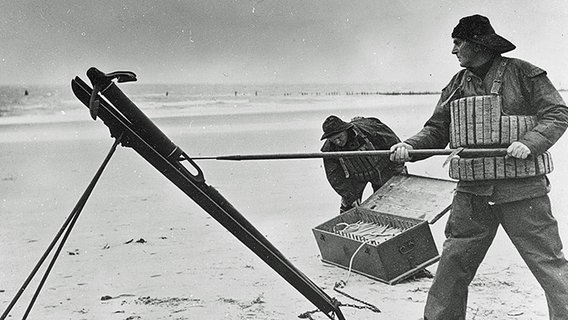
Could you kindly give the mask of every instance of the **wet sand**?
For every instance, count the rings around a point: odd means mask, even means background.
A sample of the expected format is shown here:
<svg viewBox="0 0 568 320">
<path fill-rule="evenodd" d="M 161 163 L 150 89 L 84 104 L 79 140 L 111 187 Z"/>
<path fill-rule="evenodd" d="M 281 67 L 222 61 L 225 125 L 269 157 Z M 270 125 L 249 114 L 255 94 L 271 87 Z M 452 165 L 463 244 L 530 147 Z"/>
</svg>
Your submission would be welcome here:
<svg viewBox="0 0 568 320">
<path fill-rule="evenodd" d="M 296 319 L 300 313 L 316 309 L 313 305 L 130 148 L 121 148 L 117 151 L 86 205 L 31 314 L 31 318 L 44 319 Z M 100 122 L 89 121 L 87 113 L 84 120 L 49 123 L 0 124 L 0 255 L 0 309 L 4 310 L 76 203 L 112 144 L 107 128 Z M 311 229 L 338 214 L 339 198 L 327 184 L 320 159 L 242 162 L 199 161 L 207 182 L 219 191 L 297 267 L 331 296 L 347 304 L 358 303 L 333 291 L 334 283 L 347 278 L 347 270 L 323 264 Z M 191 156 L 208 155 L 293 152 L 318 152 L 321 121 L 332 112 L 346 118 L 358 115 L 379 117 L 404 138 L 418 130 L 431 111 L 411 112 L 387 107 L 377 114 L 367 107 L 344 110 L 334 106 L 324 110 L 297 111 L 159 118 L 155 121 L 172 140 Z M 548 319 L 545 299 L 538 284 L 501 230 L 471 287 L 468 319 Z M 392 286 L 353 273 L 344 291 L 381 308 L 379 315 L 367 310 L 342 307 L 346 319 L 417 319 L 421 316 L 431 278 L 411 280 Z M 556 169 L 549 177 L 553 186 L 551 197 L 564 242 L 568 241 L 567 189 L 568 167 L 563 160 L 568 153 L 564 138 L 552 149 Z M 444 159 L 438 157 L 408 166 L 412 174 L 447 178 L 446 168 L 441 168 Z M 12 319 L 20 318 L 37 282 L 33 282 L 12 313 Z M 441 252 L 445 217 L 431 227 L 437 246 Z M 315 313 L 313 319 L 328 319 L 322 313 Z M 427 269 L 435 274 L 436 263 Z"/>
</svg>

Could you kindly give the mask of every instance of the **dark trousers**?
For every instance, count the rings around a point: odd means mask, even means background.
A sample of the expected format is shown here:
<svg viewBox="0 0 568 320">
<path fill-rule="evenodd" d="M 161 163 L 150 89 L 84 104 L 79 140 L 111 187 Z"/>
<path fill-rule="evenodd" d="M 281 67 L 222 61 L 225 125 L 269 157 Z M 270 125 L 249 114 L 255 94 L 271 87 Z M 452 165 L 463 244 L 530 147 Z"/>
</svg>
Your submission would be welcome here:
<svg viewBox="0 0 568 320">
<path fill-rule="evenodd" d="M 453 201 L 452 210 L 445 231 L 447 238 L 443 246 L 443 250 L 436 274 L 428 295 L 425 310 L 425 320 L 464 320 L 466 315 L 468 287 L 492 242 L 500 224 L 502 226 L 526 264 L 545 292 L 551 320 L 568 320 L 568 262 L 563 255 L 557 222 L 552 215 L 549 198 L 546 196 L 502 204 L 490 204 L 487 198 L 457 191 Z"/>
</svg>

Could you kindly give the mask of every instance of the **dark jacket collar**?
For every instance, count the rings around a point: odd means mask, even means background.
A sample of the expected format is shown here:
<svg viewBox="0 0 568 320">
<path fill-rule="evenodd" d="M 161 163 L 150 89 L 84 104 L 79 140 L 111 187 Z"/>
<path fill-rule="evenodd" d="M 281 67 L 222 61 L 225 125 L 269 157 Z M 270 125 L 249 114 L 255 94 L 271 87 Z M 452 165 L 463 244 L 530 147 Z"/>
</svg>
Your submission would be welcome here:
<svg viewBox="0 0 568 320">
<path fill-rule="evenodd" d="M 500 55 L 495 55 L 492 59 L 488 61 L 484 64 L 478 67 L 474 68 L 468 68 L 468 70 L 477 76 L 482 79 L 484 79 L 494 62 L 499 56 Z"/>
</svg>

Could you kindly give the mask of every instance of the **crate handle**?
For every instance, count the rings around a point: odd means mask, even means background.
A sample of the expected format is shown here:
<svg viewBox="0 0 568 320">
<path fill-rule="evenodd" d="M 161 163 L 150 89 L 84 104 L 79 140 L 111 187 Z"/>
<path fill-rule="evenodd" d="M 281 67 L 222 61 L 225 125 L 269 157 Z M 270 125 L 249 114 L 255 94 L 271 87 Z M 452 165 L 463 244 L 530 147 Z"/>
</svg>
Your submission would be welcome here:
<svg viewBox="0 0 568 320">
<path fill-rule="evenodd" d="M 414 250 L 415 248 L 415 243 L 413 240 L 409 240 L 399 247 L 399 252 L 404 255 L 404 254 L 408 254 Z"/>
</svg>

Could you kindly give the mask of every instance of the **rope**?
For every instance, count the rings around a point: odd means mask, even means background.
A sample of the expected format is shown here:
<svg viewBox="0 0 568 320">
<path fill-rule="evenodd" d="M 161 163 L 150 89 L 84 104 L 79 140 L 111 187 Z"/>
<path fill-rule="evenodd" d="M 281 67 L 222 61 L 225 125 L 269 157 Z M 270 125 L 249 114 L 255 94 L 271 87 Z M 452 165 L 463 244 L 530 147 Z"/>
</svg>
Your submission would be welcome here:
<svg viewBox="0 0 568 320">
<path fill-rule="evenodd" d="M 352 255 L 350 259 L 347 277 L 345 281 L 341 280 L 335 284 L 334 289 L 339 286 L 337 285 L 342 282 L 343 283 L 343 287 L 346 285 L 350 277 L 352 271 L 352 267 L 355 256 L 363 247 L 366 243 L 367 244 L 373 240 L 366 240 L 365 242 L 361 243 L 361 244 L 355 251 Z"/>
<path fill-rule="evenodd" d="M 352 272 L 352 267 L 354 259 L 357 253 L 367 244 L 374 240 L 370 239 L 361 243 L 361 244 L 355 251 L 351 256 L 348 270 L 348 274 L 346 280 L 341 280 L 335 283 L 334 287 L 334 291 L 335 291 L 351 299 L 360 303 L 364 304 L 364 306 L 350 305 L 343 305 L 361 309 L 365 308 L 377 313 L 381 312 L 380 309 L 373 305 L 360 299 L 354 297 L 338 289 L 339 288 L 344 288 L 347 284 L 349 279 Z"/>
<path fill-rule="evenodd" d="M 27 308 L 22 320 L 25 320 L 29 314 L 45 282 L 59 255 L 79 216 L 95 186 L 115 151 L 123 136 L 123 134 L 115 140 L 115 141 L 106 157 L 88 186 L 75 206 L 44 253 L 10 303 L 4 313 L 0 316 L 0 320 L 5 320 L 11 310 L 23 293 L 43 263 L 63 234 L 65 232 L 62 239 L 49 264 L 45 271 L 43 276 Z"/>
<path fill-rule="evenodd" d="M 347 277 L 346 280 L 341 280 L 336 282 L 333 289 L 337 292 L 363 305 L 349 304 L 338 302 L 338 307 L 349 307 L 359 309 L 366 309 L 376 313 L 380 313 L 381 311 L 379 308 L 372 304 L 361 299 L 355 297 L 339 289 L 339 288 L 343 288 L 346 286 L 352 272 L 352 267 L 354 259 L 357 253 L 367 244 L 376 240 L 372 239 L 369 239 L 363 242 L 362 242 L 352 255 L 350 259 Z M 299 315 L 298 318 L 314 320 L 311 315 L 318 312 L 322 312 L 318 309 L 310 311 L 307 311 Z M 347 228 L 352 228 L 356 230 L 362 225 L 361 221 L 354 224 L 348 224 L 342 223 L 337 225 L 347 225 L 343 230 Z"/>
<path fill-rule="evenodd" d="M 376 313 L 380 313 L 381 311 L 379 308 L 372 304 L 361 299 L 355 297 L 337 288 L 339 288 L 339 287 L 343 288 L 346 284 L 347 283 L 341 280 L 336 283 L 333 290 L 353 300 L 362 304 L 364 305 L 347 304 L 341 303 L 340 306 L 344 306 L 353 308 L 362 309 L 367 309 L 371 311 Z"/>
<path fill-rule="evenodd" d="M 365 222 L 361 220 L 350 224 L 342 222 L 343 223 L 337 223 L 333 228 L 333 233 L 356 240 L 370 243 L 373 245 L 377 245 L 403 232 L 404 228 L 399 228 L 388 225 L 383 225 L 370 222 Z"/>
</svg>

